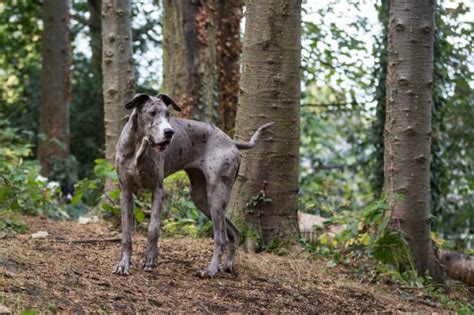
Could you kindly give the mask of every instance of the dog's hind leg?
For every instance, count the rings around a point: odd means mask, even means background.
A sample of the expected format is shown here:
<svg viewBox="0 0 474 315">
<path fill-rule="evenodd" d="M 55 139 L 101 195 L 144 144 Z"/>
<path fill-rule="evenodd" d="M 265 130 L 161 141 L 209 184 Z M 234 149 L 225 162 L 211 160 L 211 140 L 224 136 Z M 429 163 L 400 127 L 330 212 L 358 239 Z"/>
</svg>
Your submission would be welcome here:
<svg viewBox="0 0 474 315">
<path fill-rule="evenodd" d="M 229 242 L 228 243 L 228 252 L 224 266 L 224 271 L 229 273 L 233 273 L 233 263 L 235 256 L 236 251 L 239 245 L 240 239 L 240 233 L 239 231 L 230 220 L 226 218 L 226 230 Z"/>
<path fill-rule="evenodd" d="M 226 218 L 224 222 L 225 232 L 219 232 L 223 227 L 217 227 L 214 223 L 218 221 L 222 222 L 226 205 L 227 205 L 230 194 L 231 186 L 228 184 L 220 183 L 219 191 L 213 191 L 208 195 L 208 187 L 213 187 L 207 184 L 205 176 L 200 170 L 194 169 L 187 169 L 186 171 L 190 179 L 191 185 L 190 193 L 193 201 L 198 209 L 213 222 L 214 238 L 216 241 L 216 227 L 220 235 L 218 240 L 224 240 L 221 246 L 215 241 L 215 248 L 217 244 L 219 254 L 214 251 L 216 259 L 213 256 L 213 260 L 216 260 L 218 265 L 220 255 L 227 244 L 228 246 L 228 253 L 224 267 L 224 271 L 228 272 L 232 272 L 233 260 L 240 241 L 240 233 L 236 227 Z M 215 270 L 213 266 L 202 272 L 202 275 L 208 275 L 215 274 Z M 215 205 L 216 212 L 213 217 L 208 200 L 212 200 Z"/>
<path fill-rule="evenodd" d="M 213 187 L 208 185 L 208 201 L 213 226 L 214 242 L 213 255 L 210 263 L 207 269 L 202 274 L 212 278 L 218 271 L 220 258 L 228 242 L 226 230 L 226 222 L 224 213 L 227 199 L 222 197 L 222 194 L 226 194 L 226 188 L 223 183 L 219 183 Z"/>
</svg>

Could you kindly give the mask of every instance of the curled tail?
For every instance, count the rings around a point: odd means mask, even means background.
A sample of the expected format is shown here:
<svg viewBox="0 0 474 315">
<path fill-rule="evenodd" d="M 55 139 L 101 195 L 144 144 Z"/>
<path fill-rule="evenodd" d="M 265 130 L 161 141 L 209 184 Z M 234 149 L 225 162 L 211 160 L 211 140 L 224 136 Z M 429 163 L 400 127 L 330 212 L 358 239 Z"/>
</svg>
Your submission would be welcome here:
<svg viewBox="0 0 474 315">
<path fill-rule="evenodd" d="M 256 130 L 256 131 L 248 142 L 244 141 L 237 140 L 233 140 L 238 149 L 243 149 L 241 150 L 249 149 L 253 148 L 256 144 L 256 142 L 259 138 L 262 132 L 266 130 L 275 123 L 271 122 L 263 125 Z"/>
</svg>

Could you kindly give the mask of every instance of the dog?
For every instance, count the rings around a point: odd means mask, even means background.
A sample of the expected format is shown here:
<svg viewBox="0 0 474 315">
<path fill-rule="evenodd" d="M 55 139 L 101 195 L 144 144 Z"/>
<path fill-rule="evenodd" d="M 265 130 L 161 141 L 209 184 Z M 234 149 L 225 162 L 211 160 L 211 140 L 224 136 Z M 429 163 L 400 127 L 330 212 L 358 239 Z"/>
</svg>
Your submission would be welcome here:
<svg viewBox="0 0 474 315">
<path fill-rule="evenodd" d="M 170 117 L 169 106 L 178 111 L 182 110 L 169 96 L 162 94 L 155 97 L 145 94 L 138 94 L 125 105 L 126 109 L 133 110 L 121 133 L 116 148 L 116 167 L 119 179 L 122 234 L 122 249 L 120 261 L 113 268 L 114 273 L 128 276 L 131 262 L 132 248 L 132 232 L 134 220 L 133 211 L 133 194 L 138 189 L 150 190 L 152 194 L 151 216 L 149 225 L 143 266 L 145 271 L 151 271 L 157 266 L 158 246 L 161 218 L 163 210 L 163 181 L 166 176 L 183 169 L 190 179 L 192 200 L 200 211 L 204 213 L 213 223 L 214 245 L 212 258 L 207 268 L 199 273 L 203 276 L 213 277 L 219 271 L 219 261 L 224 249 L 228 250 L 223 271 L 232 273 L 234 256 L 240 240 L 240 232 L 225 216 L 225 211 L 240 164 L 240 149 L 250 149 L 254 147 L 261 134 L 274 123 L 267 123 L 256 130 L 249 142 L 233 140 L 221 130 L 210 124 L 192 120 Z"/>
</svg>

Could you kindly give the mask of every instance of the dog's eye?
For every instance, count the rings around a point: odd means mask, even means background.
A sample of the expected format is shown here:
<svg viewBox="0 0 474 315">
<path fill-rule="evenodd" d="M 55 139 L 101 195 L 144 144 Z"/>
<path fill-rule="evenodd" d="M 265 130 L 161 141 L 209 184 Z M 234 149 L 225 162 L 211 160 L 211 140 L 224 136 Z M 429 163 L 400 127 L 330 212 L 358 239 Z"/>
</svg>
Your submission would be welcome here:
<svg viewBox="0 0 474 315">
<path fill-rule="evenodd" d="M 156 115 L 156 111 L 152 111 L 151 113 L 150 111 L 150 114 L 152 117 Z"/>
</svg>

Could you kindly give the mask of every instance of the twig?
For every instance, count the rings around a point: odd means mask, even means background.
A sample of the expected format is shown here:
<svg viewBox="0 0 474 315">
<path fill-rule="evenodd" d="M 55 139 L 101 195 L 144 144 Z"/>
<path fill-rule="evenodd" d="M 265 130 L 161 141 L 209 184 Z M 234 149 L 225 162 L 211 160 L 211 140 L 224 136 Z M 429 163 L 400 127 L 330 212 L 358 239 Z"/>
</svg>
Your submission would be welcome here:
<svg viewBox="0 0 474 315">
<path fill-rule="evenodd" d="M 307 249 L 303 247 L 301 250 L 300 250 L 295 254 L 294 254 L 293 258 L 297 258 L 300 254 L 306 251 Z"/>
<path fill-rule="evenodd" d="M 110 238 L 82 239 L 62 239 L 58 238 L 50 239 L 50 241 L 58 242 L 75 243 L 90 243 L 109 242 L 117 242 L 121 241 L 121 238 L 116 237 L 114 238 Z"/>
</svg>

